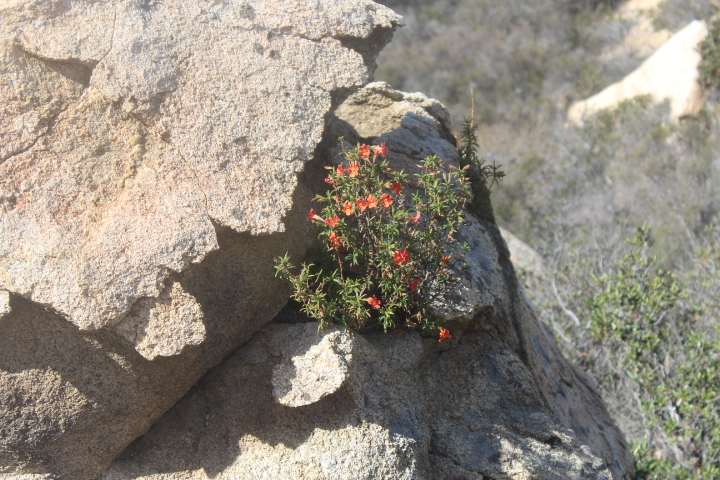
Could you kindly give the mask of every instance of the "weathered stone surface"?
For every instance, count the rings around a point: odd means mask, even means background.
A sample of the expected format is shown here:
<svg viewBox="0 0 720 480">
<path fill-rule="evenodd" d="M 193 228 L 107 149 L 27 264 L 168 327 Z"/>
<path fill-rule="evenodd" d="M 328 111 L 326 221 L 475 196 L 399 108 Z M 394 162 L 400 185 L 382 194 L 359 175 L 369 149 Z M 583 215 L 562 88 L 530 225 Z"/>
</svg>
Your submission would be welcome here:
<svg viewBox="0 0 720 480">
<path fill-rule="evenodd" d="M 498 345 L 490 332 L 462 333 L 445 345 L 434 339 L 423 339 L 416 333 L 355 335 L 348 385 L 338 392 L 303 408 L 289 409 L 275 403 L 271 379 L 283 357 L 276 357 L 277 346 L 285 342 L 288 349 L 309 333 L 317 336 L 317 323 L 295 325 L 269 324 L 219 368 L 216 369 L 138 443 L 123 454 L 101 479 L 106 480 L 153 479 L 326 479 L 349 480 L 461 478 L 525 479 L 612 479 L 603 461 L 549 410 L 528 369 L 512 350 Z M 336 336 L 338 331 L 320 333 L 321 337 Z M 577 386 L 564 387 L 570 392 Z"/>
<path fill-rule="evenodd" d="M 359 141 L 380 143 L 386 142 L 389 149 L 388 157 L 396 168 L 411 173 L 418 172 L 417 164 L 419 159 L 434 155 L 448 161 L 457 161 L 455 139 L 449 129 L 449 115 L 446 109 L 438 100 L 432 99 L 421 93 L 407 93 L 396 90 L 384 82 L 372 82 L 351 96 L 339 106 L 330 120 L 326 137 L 329 141 L 331 160 L 337 161 L 341 160 L 337 139 L 343 135 L 347 143 L 354 144 Z"/>
<path fill-rule="evenodd" d="M 277 314 L 289 294 L 274 279 L 273 258 L 288 251 L 296 258 L 302 257 L 316 235 L 303 219 L 313 194 L 311 179 L 298 186 L 298 175 L 312 179 L 318 162 L 308 163 L 323 134 L 325 118 L 345 96 L 368 81 L 375 67 L 375 57 L 402 19 L 373 1 L 243 0 L 185 2 L 137 0 L 72 1 L 34 0 L 0 4 L 0 183 L 0 290 L 11 292 L 12 310 L 0 321 L 0 473 L 49 475 L 63 479 L 95 478 L 125 446 L 142 433 L 208 370 Z"/>
<path fill-rule="evenodd" d="M 669 100 L 672 118 L 676 119 L 688 115 L 696 115 L 704 104 L 704 97 L 698 81 L 699 76 L 697 68 L 701 59 L 697 46 L 707 34 L 707 27 L 703 21 L 695 20 L 674 35 L 636 70 L 619 82 L 612 85 L 590 98 L 573 104 L 568 111 L 568 122 L 575 124 L 582 124 L 582 118 L 601 109 L 612 107 L 623 101 L 641 95 L 651 95 L 657 101 Z"/>
<path fill-rule="evenodd" d="M 352 360 L 352 353 L 355 341 L 349 333 L 336 326 L 330 327 L 321 334 L 316 324 L 305 324 L 292 330 L 291 335 L 271 342 L 271 348 L 276 345 L 275 355 L 280 353 L 285 360 L 273 368 L 271 381 L 275 400 L 284 406 L 295 407 L 312 404 L 337 391 L 345 384 L 349 373 L 349 364 Z"/>
<path fill-rule="evenodd" d="M 12 139 L 0 160 L 0 197 L 2 204 L 0 259 L 0 286 L 59 311 L 83 330 L 117 325 L 138 299 L 158 296 L 171 272 L 181 272 L 218 247 L 213 224 L 260 235 L 284 230 L 282 219 L 289 209 L 298 174 L 322 137 L 324 118 L 331 108 L 334 93 L 366 84 L 375 59 L 345 46 L 343 42 L 372 37 L 364 48 L 376 51 L 389 38 L 374 38 L 401 22 L 392 11 L 366 0 L 344 2 L 274 1 L 187 2 L 113 1 L 61 3 L 37 0 L 3 8 L 1 45 L 4 63 L 0 66 L 4 108 L 0 114 L 0 134 Z"/>
<path fill-rule="evenodd" d="M 11 311 L 10 300 L 9 292 L 0 290 L 0 319 Z"/>
<path fill-rule="evenodd" d="M 134 345 L 136 350 L 147 359 L 151 360 L 159 355 L 170 356 L 179 354 L 186 345 L 199 345 L 205 338 L 205 328 L 202 320 L 204 315 L 200 306 L 194 297 L 185 292 L 179 282 L 174 282 L 156 299 L 144 298 L 137 302 L 126 317 L 115 329 L 117 333 Z"/>
<path fill-rule="evenodd" d="M 517 479 L 632 479 L 634 474 L 633 455 L 605 409 L 592 379 L 561 356 L 559 348 L 530 308 L 517 281 L 507 247 L 492 219 L 474 219 L 474 265 L 465 281 L 480 292 L 467 305 L 477 309 L 471 321 L 450 322 L 453 338 L 441 344 L 434 338 L 422 338 L 415 332 L 354 334 L 349 354 L 341 353 L 349 372 L 340 389 L 315 402 L 294 409 L 277 404 L 273 372 L 290 370 L 288 359 L 318 356 L 317 323 L 296 324 L 295 314 L 286 310 L 278 319 L 289 324 L 270 323 L 210 374 L 146 435 L 123 454 L 104 475 L 103 480 L 138 479 L 371 479 L 470 478 Z M 399 138 L 404 121 L 383 119 L 383 111 L 394 111 L 390 104 L 406 94 L 386 103 L 387 93 L 380 94 L 385 107 L 378 109 L 368 102 L 368 116 L 356 116 L 388 123 Z M 328 138 L 336 138 L 338 122 L 349 141 L 364 140 L 376 143 L 383 138 L 359 137 L 353 124 L 332 119 Z M 443 115 L 426 118 L 411 105 L 412 124 L 428 128 Z M 372 85 L 347 102 L 364 97 L 371 99 L 388 88 Z M 437 128 L 429 142 L 446 141 L 443 128 Z M 412 157 L 391 154 L 390 162 L 413 161 Z M 406 130 L 404 144 L 412 143 L 412 130 Z M 336 329 L 321 334 L 340 339 Z"/>
</svg>

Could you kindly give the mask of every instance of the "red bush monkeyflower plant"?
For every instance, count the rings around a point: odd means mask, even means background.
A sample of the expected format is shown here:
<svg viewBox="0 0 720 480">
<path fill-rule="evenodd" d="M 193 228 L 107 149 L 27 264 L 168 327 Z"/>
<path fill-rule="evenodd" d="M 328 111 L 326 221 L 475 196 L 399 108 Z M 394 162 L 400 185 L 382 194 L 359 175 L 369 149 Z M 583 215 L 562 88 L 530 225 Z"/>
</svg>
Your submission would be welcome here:
<svg viewBox="0 0 720 480">
<path fill-rule="evenodd" d="M 359 145 L 343 149 L 344 162 L 336 168 L 331 168 L 326 182 L 332 188 L 323 195 L 318 195 L 315 200 L 324 205 L 319 214 L 312 209 L 307 219 L 318 226 L 326 251 L 315 264 L 303 264 L 297 273 L 287 254 L 277 260 L 276 275 L 292 284 L 295 292 L 293 297 L 303 305 L 303 311 L 320 321 L 323 326 L 340 322 L 350 329 L 361 331 L 370 328 L 413 328 L 438 336 L 440 341 L 450 338 L 450 331 L 441 327 L 443 320 L 432 313 L 431 304 L 444 296 L 447 288 L 456 282 L 459 263 L 468 247 L 452 237 L 465 220 L 463 208 L 472 195 L 465 172 L 446 165 L 434 155 L 423 160 L 415 182 L 410 183 L 407 174 L 391 169 L 385 157 L 389 149 L 383 144 L 378 146 Z"/>
<path fill-rule="evenodd" d="M 400 251 L 393 254 L 393 257 L 395 264 L 400 265 L 406 262 L 410 262 L 410 255 L 408 251 L 409 250 L 405 250 L 401 252 Z"/>
<path fill-rule="evenodd" d="M 439 341 L 442 342 L 445 340 L 452 338 L 452 334 L 451 336 L 449 329 L 441 328 L 439 332 Z"/>
</svg>

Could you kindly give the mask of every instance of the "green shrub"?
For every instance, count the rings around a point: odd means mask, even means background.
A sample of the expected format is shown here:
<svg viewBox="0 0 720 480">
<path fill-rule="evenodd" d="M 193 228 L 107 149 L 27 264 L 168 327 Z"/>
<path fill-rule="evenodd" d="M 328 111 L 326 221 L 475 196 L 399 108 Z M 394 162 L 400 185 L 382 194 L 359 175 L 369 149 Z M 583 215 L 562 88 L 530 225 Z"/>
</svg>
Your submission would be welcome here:
<svg viewBox="0 0 720 480">
<path fill-rule="evenodd" d="M 652 239 L 650 229 L 643 225 L 629 242 L 629 251 L 617 261 L 603 268 L 604 273 L 586 276 L 582 273 L 589 265 L 580 263 L 566 271 L 580 287 L 570 298 L 569 306 L 582 321 L 579 325 L 568 322 L 563 326 L 566 354 L 592 373 L 599 381 L 609 407 L 626 431 L 637 460 L 638 479 L 664 480 L 693 478 L 720 479 L 720 341 L 718 331 L 720 279 L 715 268 L 715 260 L 720 260 L 720 243 L 717 236 L 704 248 L 696 252 L 697 263 L 688 273 L 667 271 L 659 267 L 658 258 L 650 254 Z"/>
<path fill-rule="evenodd" d="M 326 181 L 331 187 L 327 193 L 316 197 L 324 206 L 318 213 L 312 208 L 307 218 L 321 228 L 320 235 L 326 249 L 318 264 L 303 264 L 297 274 L 287 255 L 277 260 L 277 276 L 291 283 L 295 292 L 293 297 L 303 305 L 303 311 L 323 324 L 340 323 L 353 330 L 378 327 L 384 330 L 403 327 L 439 334 L 441 342 L 450 333 L 439 327 L 444 320 L 433 313 L 432 304 L 443 296 L 447 288 L 457 281 L 452 267 L 460 267 L 466 246 L 457 242 L 453 236 L 465 219 L 463 208 L 472 195 L 465 171 L 446 166 L 434 155 L 423 160 L 414 186 L 405 173 L 392 170 L 384 157 L 387 150 L 384 144 L 373 147 L 363 145 L 343 150 L 345 164 L 331 169 Z"/>
<path fill-rule="evenodd" d="M 478 157 L 477 152 L 478 145 L 477 132 L 478 127 L 474 120 L 474 107 L 470 118 L 465 118 L 459 136 L 460 143 L 458 147 L 459 163 L 471 185 L 473 195 L 471 207 L 474 213 L 482 217 L 492 216 L 492 208 L 490 202 L 491 189 L 496 183 L 498 186 L 505 174 L 501 169 L 502 165 L 497 165 L 494 160 L 491 165 L 483 158 Z"/>
<path fill-rule="evenodd" d="M 715 19 L 709 26 L 709 31 L 707 37 L 699 44 L 699 48 L 702 59 L 698 69 L 700 76 L 700 82 L 704 87 L 718 89 L 720 86 L 720 19 Z"/>
</svg>

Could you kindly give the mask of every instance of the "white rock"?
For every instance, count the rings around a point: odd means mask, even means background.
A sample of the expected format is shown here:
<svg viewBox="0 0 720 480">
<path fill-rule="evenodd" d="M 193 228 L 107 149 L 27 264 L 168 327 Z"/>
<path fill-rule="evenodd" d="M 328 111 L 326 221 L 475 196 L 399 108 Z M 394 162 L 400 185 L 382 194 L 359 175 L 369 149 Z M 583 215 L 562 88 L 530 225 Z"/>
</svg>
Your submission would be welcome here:
<svg viewBox="0 0 720 480">
<path fill-rule="evenodd" d="M 704 104 L 704 98 L 698 80 L 698 68 L 701 58 L 696 46 L 707 36 L 707 27 L 704 21 L 695 20 L 674 35 L 636 70 L 619 82 L 611 85 L 599 93 L 587 99 L 573 104 L 568 111 L 568 122 L 581 126 L 584 115 L 591 115 L 599 110 L 612 107 L 625 100 L 631 99 L 639 95 L 651 95 L 658 102 L 669 100 L 671 109 L 671 117 L 676 120 L 682 116 L 696 115 Z"/>
<path fill-rule="evenodd" d="M 272 375 L 273 395 L 276 401 L 284 406 L 295 407 L 312 404 L 340 389 L 346 382 L 349 374 L 354 340 L 350 334 L 337 326 L 333 326 L 319 332 L 317 324 L 312 323 L 296 328 L 296 336 L 291 345 L 283 345 L 284 361 L 274 366 Z"/>
</svg>

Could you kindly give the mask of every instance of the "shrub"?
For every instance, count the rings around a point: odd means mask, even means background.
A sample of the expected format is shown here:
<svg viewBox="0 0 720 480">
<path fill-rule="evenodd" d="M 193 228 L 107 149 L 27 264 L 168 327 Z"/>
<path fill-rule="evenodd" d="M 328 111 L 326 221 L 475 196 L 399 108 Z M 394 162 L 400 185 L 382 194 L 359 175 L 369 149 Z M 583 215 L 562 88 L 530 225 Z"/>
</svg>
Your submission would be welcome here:
<svg viewBox="0 0 720 480">
<path fill-rule="evenodd" d="M 600 383 L 605 401 L 624 429 L 637 459 L 638 479 L 664 480 L 694 478 L 715 479 L 720 477 L 720 412 L 717 408 L 720 392 L 720 344 L 717 321 L 720 311 L 717 299 L 720 283 L 714 263 L 720 259 L 720 244 L 716 235 L 706 247 L 695 252 L 697 263 L 688 273 L 668 271 L 659 267 L 658 257 L 651 255 L 652 235 L 647 225 L 639 228 L 636 236 L 628 240 L 629 251 L 617 261 L 603 267 L 600 274 L 585 277 L 581 271 L 591 267 L 581 262 L 573 268 L 566 265 L 566 271 L 579 288 L 568 304 L 582 321 L 563 325 L 565 353 L 593 374 Z"/>
<path fill-rule="evenodd" d="M 477 152 L 478 145 L 477 132 L 478 127 L 474 120 L 474 106 L 470 118 L 464 118 L 462 129 L 459 134 L 459 164 L 465 171 L 473 192 L 472 211 L 482 217 L 491 216 L 492 208 L 490 202 L 491 189 L 494 184 L 498 184 L 506 174 L 501 170 L 501 165 L 497 165 L 494 160 L 491 165 L 483 158 L 478 157 Z"/>
<path fill-rule="evenodd" d="M 404 172 L 391 170 L 385 157 L 387 148 L 383 145 L 373 147 L 362 145 L 342 150 L 346 161 L 336 168 L 331 168 L 326 181 L 331 187 L 325 195 L 317 195 L 316 200 L 325 206 L 318 212 L 311 208 L 307 219 L 320 227 L 320 236 L 326 250 L 317 264 L 303 264 L 297 274 L 287 254 L 276 261 L 277 276 L 291 283 L 294 289 L 293 297 L 303 305 L 303 311 L 323 324 L 340 323 L 353 330 L 378 327 L 384 330 L 401 327 L 412 328 L 440 335 L 441 342 L 450 334 L 440 327 L 443 320 L 434 313 L 432 306 L 457 279 L 452 268 L 459 266 L 467 246 L 458 242 L 453 236 L 465 219 L 463 208 L 471 195 L 465 171 L 447 166 L 434 155 L 422 160 L 415 186 Z"/>
<path fill-rule="evenodd" d="M 720 19 L 715 19 L 709 26 L 709 31 L 707 37 L 699 44 L 699 48 L 702 58 L 701 62 L 698 68 L 700 76 L 700 82 L 704 87 L 718 89 L 720 86 Z"/>
</svg>

